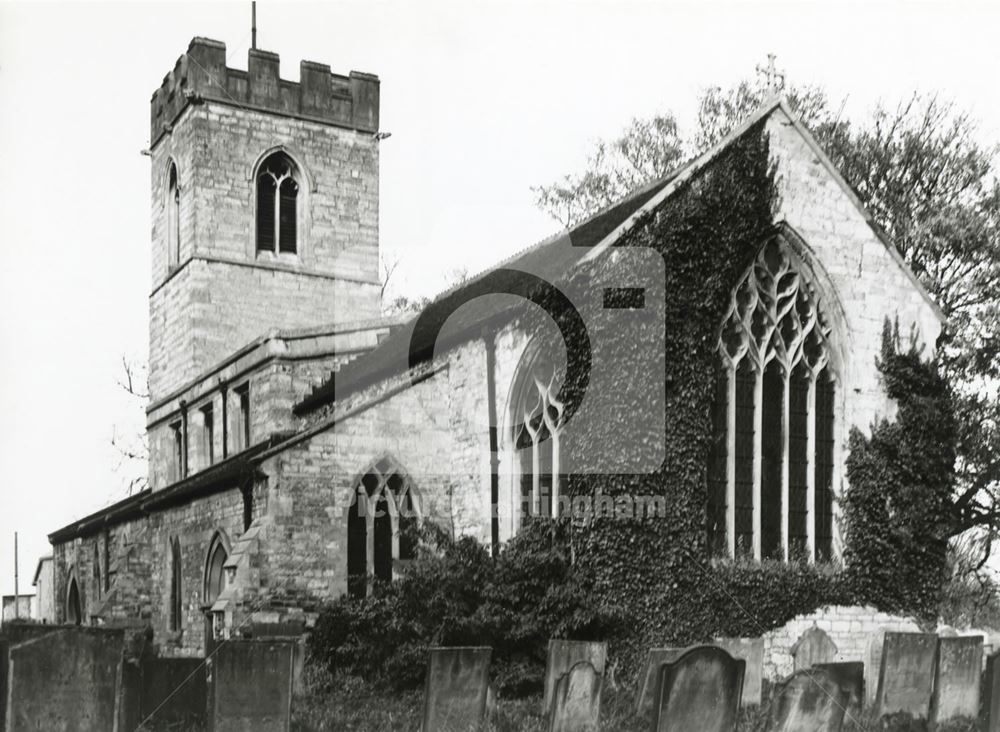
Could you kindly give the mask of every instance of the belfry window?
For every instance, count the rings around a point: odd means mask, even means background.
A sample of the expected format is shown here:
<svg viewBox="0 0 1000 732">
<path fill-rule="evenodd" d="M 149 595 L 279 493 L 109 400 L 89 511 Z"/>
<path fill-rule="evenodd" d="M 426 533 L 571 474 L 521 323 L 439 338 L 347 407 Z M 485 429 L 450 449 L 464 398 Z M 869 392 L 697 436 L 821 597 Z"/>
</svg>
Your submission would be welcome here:
<svg viewBox="0 0 1000 732">
<path fill-rule="evenodd" d="M 510 421 L 513 429 L 512 440 L 517 454 L 520 494 L 520 516 L 558 516 L 560 491 L 562 486 L 560 440 L 562 435 L 565 406 L 558 398 L 558 388 L 552 367 L 545 364 L 538 354 L 528 352 L 515 386 L 515 396 L 511 403 Z"/>
<path fill-rule="evenodd" d="M 256 177 L 256 248 L 258 252 L 266 251 L 295 254 L 297 250 L 299 179 L 298 168 L 289 156 L 277 151 L 265 159 L 259 168 Z"/>
<path fill-rule="evenodd" d="M 178 174 L 176 165 L 171 162 L 168 174 L 168 187 L 166 201 L 167 246 L 168 256 L 168 267 L 174 267 L 178 265 L 180 260 L 180 195 Z"/>
<path fill-rule="evenodd" d="M 719 363 L 711 412 L 712 437 L 708 469 L 707 542 L 712 554 L 763 559 L 829 559 L 833 551 L 833 497 L 835 376 L 830 365 L 829 329 L 801 272 L 797 257 L 777 238 L 765 245 L 733 292 L 718 340 Z"/>
<path fill-rule="evenodd" d="M 355 487 L 347 518 L 347 548 L 348 592 L 351 597 L 364 597 L 368 590 L 368 577 L 391 582 L 396 562 L 413 560 L 416 555 L 416 530 L 418 523 L 417 500 L 411 483 L 405 472 L 389 457 L 382 459 L 363 475 Z"/>
</svg>

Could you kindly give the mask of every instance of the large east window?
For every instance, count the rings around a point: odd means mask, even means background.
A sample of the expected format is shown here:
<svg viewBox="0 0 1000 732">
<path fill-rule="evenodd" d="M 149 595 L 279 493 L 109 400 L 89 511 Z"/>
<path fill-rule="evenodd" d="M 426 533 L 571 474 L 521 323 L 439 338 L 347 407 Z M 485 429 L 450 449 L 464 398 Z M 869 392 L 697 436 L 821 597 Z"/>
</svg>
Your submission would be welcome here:
<svg viewBox="0 0 1000 732">
<path fill-rule="evenodd" d="M 711 419 L 713 436 L 708 471 L 707 539 L 710 550 L 715 556 L 823 560 L 833 556 L 834 421 L 837 379 L 830 363 L 829 328 L 819 310 L 815 296 L 796 255 L 778 238 L 766 244 L 733 292 L 718 342 L 719 364 L 715 375 Z"/>
</svg>

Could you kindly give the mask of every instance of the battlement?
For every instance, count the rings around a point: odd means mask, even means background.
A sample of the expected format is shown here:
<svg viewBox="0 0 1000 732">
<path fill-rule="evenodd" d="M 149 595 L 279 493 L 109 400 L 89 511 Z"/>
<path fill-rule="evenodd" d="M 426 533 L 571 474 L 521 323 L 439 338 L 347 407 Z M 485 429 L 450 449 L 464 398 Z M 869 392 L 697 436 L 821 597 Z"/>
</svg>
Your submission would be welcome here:
<svg viewBox="0 0 1000 732">
<path fill-rule="evenodd" d="M 247 72 L 226 67 L 226 44 L 214 40 L 196 37 L 153 95 L 151 101 L 151 148 L 167 131 L 187 105 L 209 100 L 256 109 L 272 113 L 305 118 L 371 133 L 377 132 L 379 123 L 379 79 L 375 75 L 354 71 L 347 76 L 332 73 L 328 65 L 307 61 L 300 63 L 300 83 L 280 79 L 278 54 L 250 48 Z"/>
</svg>

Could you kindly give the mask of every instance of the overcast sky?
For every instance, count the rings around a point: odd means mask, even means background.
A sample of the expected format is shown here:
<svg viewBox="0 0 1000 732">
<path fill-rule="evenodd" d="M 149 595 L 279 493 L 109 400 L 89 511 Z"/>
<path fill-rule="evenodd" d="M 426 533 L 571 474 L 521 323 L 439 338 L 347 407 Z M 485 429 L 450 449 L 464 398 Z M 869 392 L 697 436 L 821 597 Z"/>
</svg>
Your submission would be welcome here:
<svg viewBox="0 0 1000 732">
<path fill-rule="evenodd" d="M 848 97 L 847 114 L 859 118 L 881 98 L 893 102 L 915 90 L 944 92 L 982 120 L 984 140 L 1000 140 L 1000 3 L 693 3 L 601 1 L 456 2 L 340 2 L 330 5 L 258 3 L 259 47 L 281 53 L 283 77 L 296 81 L 301 58 L 328 63 L 340 74 L 353 69 L 377 73 L 382 79 L 382 129 L 393 134 L 381 147 L 381 239 L 384 252 L 401 259 L 395 287 L 414 294 L 433 294 L 453 268 L 478 269 L 553 232 L 557 225 L 535 209 L 530 188 L 580 168 L 595 138 L 613 136 L 634 117 L 672 108 L 689 125 L 700 89 L 744 79 L 772 51 L 792 82 L 823 84 L 834 99 Z M 225 41 L 232 66 L 245 69 L 250 36 L 249 2 L 208 4 L 0 4 L 0 421 L 0 592 L 13 591 L 13 531 L 21 535 L 21 590 L 28 591 L 37 558 L 48 551 L 47 533 L 126 494 L 128 477 L 110 443 L 114 429 L 127 436 L 142 428 L 142 410 L 117 387 L 122 355 L 145 360 L 149 289 L 149 159 L 139 153 L 149 145 L 149 97 L 194 35 Z"/>
</svg>

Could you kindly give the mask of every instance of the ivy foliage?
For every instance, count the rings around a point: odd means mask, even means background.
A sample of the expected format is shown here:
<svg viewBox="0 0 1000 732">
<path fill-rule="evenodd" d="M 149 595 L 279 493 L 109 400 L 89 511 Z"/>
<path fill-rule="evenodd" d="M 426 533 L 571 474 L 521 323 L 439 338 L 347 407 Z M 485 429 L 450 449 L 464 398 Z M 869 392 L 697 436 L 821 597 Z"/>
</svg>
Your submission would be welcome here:
<svg viewBox="0 0 1000 732">
<path fill-rule="evenodd" d="M 574 270 L 558 287 L 583 307 L 583 319 L 556 303 L 517 315 L 530 335 L 553 338 L 555 322 L 565 339 L 589 339 L 595 369 L 552 366 L 562 378 L 558 401 L 571 406 L 586 402 L 604 419 L 571 418 L 560 435 L 563 489 L 571 498 L 591 498 L 594 509 L 587 515 L 531 521 L 492 560 L 475 540 L 425 536 L 420 557 L 395 584 L 377 587 L 368 599 L 335 601 L 320 617 L 310 642 L 312 658 L 337 672 L 387 681 L 397 688 L 414 687 L 421 680 L 428 645 L 491 645 L 494 649 L 494 679 L 501 695 L 524 695 L 540 689 L 549 638 L 606 639 L 618 678 L 635 679 L 650 647 L 699 643 L 720 636 L 757 636 L 825 605 L 865 603 L 907 614 L 934 613 L 948 532 L 946 499 L 953 485 L 954 427 L 947 384 L 918 354 L 887 347 L 880 363 L 889 395 L 900 405 L 897 421 L 877 424 L 870 439 L 855 432 L 848 471 L 853 487 L 844 506 L 849 572 L 832 565 L 709 560 L 706 543 L 707 466 L 711 437 L 710 409 L 717 363 L 716 336 L 734 286 L 764 243 L 775 235 L 772 210 L 776 189 L 762 124 L 744 134 L 626 234 L 617 246 L 653 249 L 664 261 L 665 281 L 661 292 L 647 293 L 645 312 L 624 318 L 581 295 L 629 278 L 629 259 L 611 251 Z M 626 517 L 597 509 L 599 496 L 615 500 L 659 496 L 662 511 Z M 645 472 L 601 472 L 601 464 L 623 456 L 653 467 Z M 615 368 L 598 368 L 608 358 Z M 659 389 L 663 402 L 649 399 Z"/>
<path fill-rule="evenodd" d="M 887 393 L 899 407 L 894 421 L 884 419 L 873 426 L 870 438 L 856 428 L 851 431 L 846 469 L 849 486 L 841 501 L 845 545 L 844 556 L 849 580 L 861 595 L 888 611 L 911 612 L 931 622 L 936 620 L 947 575 L 948 541 L 957 518 L 953 501 L 956 479 L 957 432 L 953 392 L 933 361 L 923 359 L 915 343 L 901 350 L 898 328 L 886 322 L 882 352 L 878 365 Z"/>
</svg>

